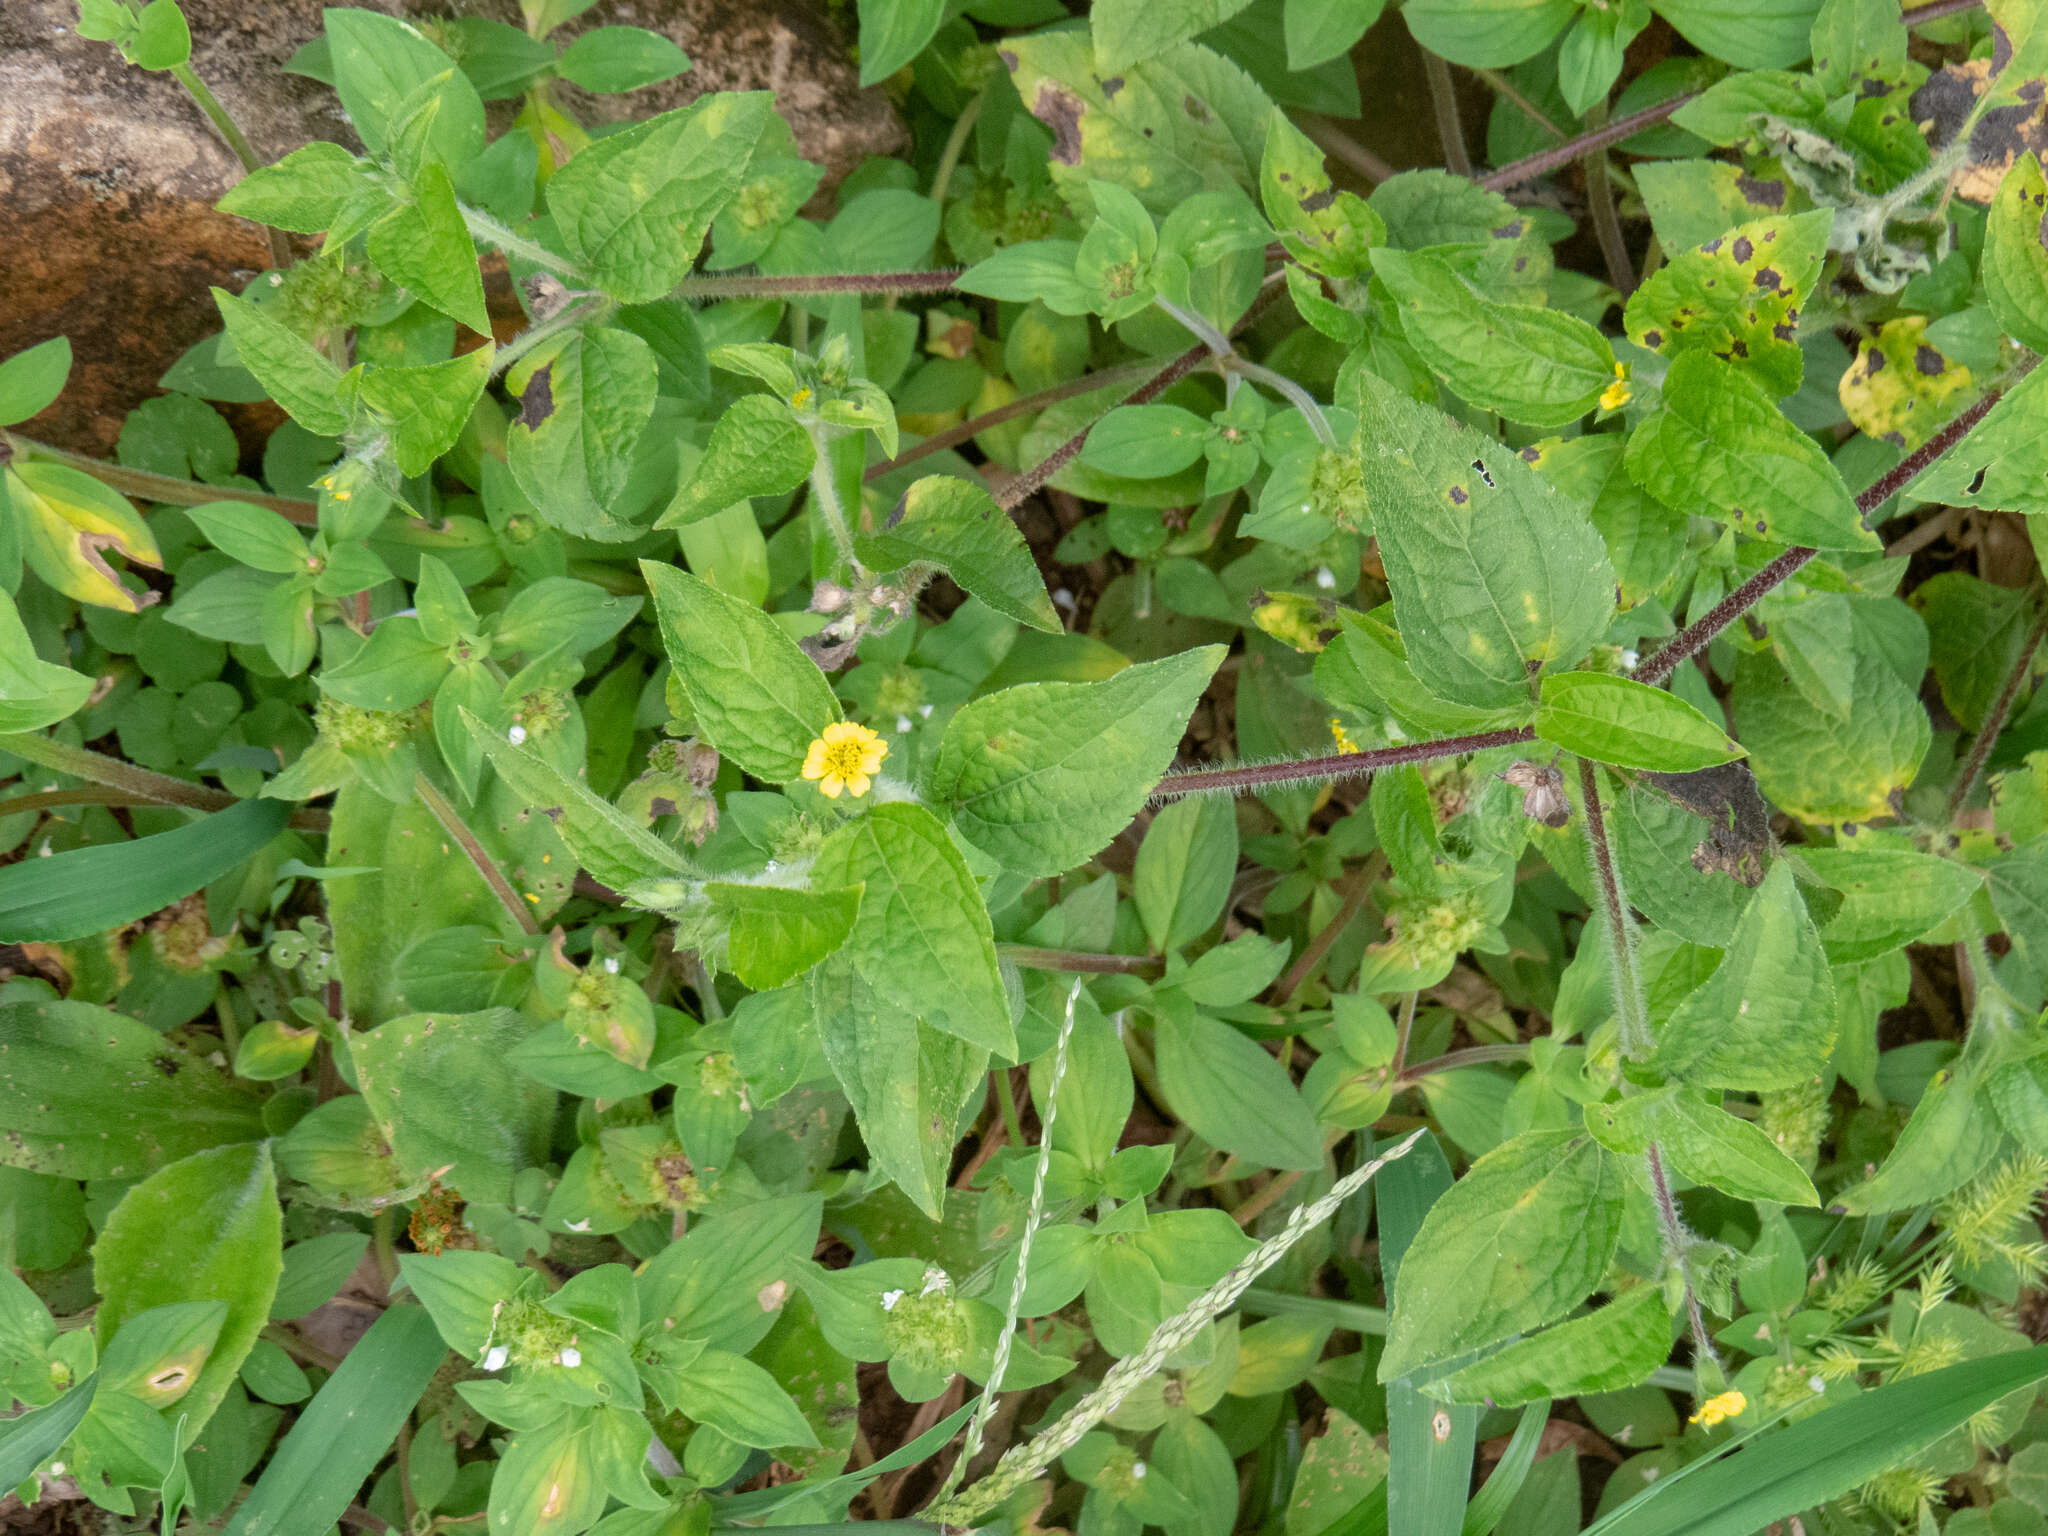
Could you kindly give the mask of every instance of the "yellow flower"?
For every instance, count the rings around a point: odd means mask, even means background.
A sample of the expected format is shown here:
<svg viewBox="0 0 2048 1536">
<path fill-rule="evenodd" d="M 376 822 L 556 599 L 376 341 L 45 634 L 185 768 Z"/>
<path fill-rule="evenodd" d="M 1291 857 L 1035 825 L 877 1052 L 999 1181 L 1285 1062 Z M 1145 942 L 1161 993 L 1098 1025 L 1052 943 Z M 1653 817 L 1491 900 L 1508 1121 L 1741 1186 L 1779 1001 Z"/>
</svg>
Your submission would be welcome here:
<svg viewBox="0 0 2048 1536">
<path fill-rule="evenodd" d="M 794 408 L 801 410 L 807 405 L 812 397 L 812 391 L 808 386 L 799 388 L 791 395 L 789 404 Z"/>
<path fill-rule="evenodd" d="M 1632 397 L 1632 388 L 1629 382 L 1627 364 L 1618 361 L 1614 364 L 1615 381 L 1604 390 L 1598 402 L 1603 410 L 1617 410 L 1627 404 Z"/>
<path fill-rule="evenodd" d="M 811 742 L 802 769 L 803 779 L 816 782 L 827 797 L 836 799 L 845 789 L 858 799 L 871 789 L 871 778 L 888 752 L 888 745 L 874 730 L 851 722 L 836 722 L 825 727 L 821 737 Z"/>
<path fill-rule="evenodd" d="M 1339 717 L 1333 716 L 1329 718 L 1329 727 L 1339 755 L 1351 755 L 1360 753 L 1362 749 L 1357 744 L 1347 733 Z"/>
<path fill-rule="evenodd" d="M 1730 1390 L 1708 1399 L 1691 1417 L 1689 1421 L 1711 1429 L 1730 1419 L 1740 1416 L 1747 1408 L 1746 1398 L 1740 1391 Z"/>
</svg>

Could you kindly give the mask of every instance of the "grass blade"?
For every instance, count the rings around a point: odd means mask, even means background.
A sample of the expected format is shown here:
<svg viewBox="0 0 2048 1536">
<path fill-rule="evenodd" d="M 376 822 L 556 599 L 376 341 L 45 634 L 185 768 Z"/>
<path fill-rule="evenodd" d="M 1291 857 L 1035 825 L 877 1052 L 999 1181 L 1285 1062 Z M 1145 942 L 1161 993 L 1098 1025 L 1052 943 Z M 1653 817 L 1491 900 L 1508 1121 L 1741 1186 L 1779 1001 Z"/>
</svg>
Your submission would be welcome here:
<svg viewBox="0 0 2048 1536">
<path fill-rule="evenodd" d="M 1529 1403 L 1525 1408 L 1506 1451 L 1483 1487 L 1470 1501 L 1463 1521 L 1462 1536 L 1491 1536 L 1520 1490 L 1535 1459 L 1543 1431 L 1549 1419 L 1550 1399 L 1540 1399 Z"/>
<path fill-rule="evenodd" d="M 0 1488 L 11 1488 L 27 1479 L 39 1465 L 59 1449 L 86 1415 L 97 1386 L 96 1374 L 78 1383 L 53 1403 L 0 1424 Z"/>
<path fill-rule="evenodd" d="M 283 1533 L 326 1530 L 335 1523 L 393 1443 L 399 1429 L 447 1355 L 439 1333 L 424 1308 L 409 1305 L 390 1308 L 380 1316 L 308 1404 L 229 1526 L 225 1536 L 279 1536 Z"/>
<path fill-rule="evenodd" d="M 1974 1360 L 1880 1388 L 1785 1428 L 1761 1432 L 1713 1462 L 1699 1463 L 1655 1484 L 1590 1528 L 1585 1536 L 1742 1536 L 1843 1494 L 1921 1450 L 2000 1399 L 2048 1377 L 2048 1345 Z"/>
</svg>

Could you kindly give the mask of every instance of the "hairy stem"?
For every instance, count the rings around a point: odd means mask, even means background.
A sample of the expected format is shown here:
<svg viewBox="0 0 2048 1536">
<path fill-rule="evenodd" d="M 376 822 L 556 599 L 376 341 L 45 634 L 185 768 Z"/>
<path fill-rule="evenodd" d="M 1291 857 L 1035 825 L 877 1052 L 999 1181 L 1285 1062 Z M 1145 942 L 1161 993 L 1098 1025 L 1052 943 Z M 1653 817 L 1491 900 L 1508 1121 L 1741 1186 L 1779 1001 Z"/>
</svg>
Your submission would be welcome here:
<svg viewBox="0 0 2048 1536">
<path fill-rule="evenodd" d="M 1100 954 L 1013 944 L 999 944 L 997 948 L 999 956 L 1024 969 L 1087 974 L 1126 974 L 1155 979 L 1164 974 L 1164 961 L 1155 957 Z"/>
<path fill-rule="evenodd" d="M 1300 411 L 1321 447 L 1333 450 L 1338 447 L 1337 439 L 1319 403 L 1301 386 L 1283 375 L 1237 356 L 1232 353 L 1227 366 L 1247 379 L 1273 389 L 1287 399 Z"/>
<path fill-rule="evenodd" d="M 249 491 L 238 487 L 220 487 L 129 468 L 73 453 L 10 432 L 0 432 L 0 464 L 15 456 L 26 456 L 75 468 L 119 492 L 144 500 L 168 505 L 191 506 L 229 499 L 271 510 L 302 526 L 318 526 L 318 508 L 314 502 Z"/>
<path fill-rule="evenodd" d="M 588 299 L 569 305 L 547 320 L 527 328 L 509 342 L 497 348 L 492 361 L 491 374 L 492 379 L 500 378 L 522 357 L 563 332 L 602 318 L 613 306 L 611 299 L 596 294 Z"/>
<path fill-rule="evenodd" d="M 558 276 L 584 280 L 586 275 L 582 268 L 565 256 L 519 234 L 506 224 L 484 211 L 461 203 L 460 211 L 469 232 L 474 239 Z"/>
<path fill-rule="evenodd" d="M 1636 670 L 1636 679 L 1658 686 L 1667 681 L 1679 665 L 1707 647 L 1718 634 L 1819 553 L 1814 548 L 1792 546 L 1715 605 L 1709 612 L 1683 629 Z M 2032 368 L 2036 360 L 2030 358 L 2011 378 L 2004 389 L 1990 391 L 1855 498 L 1857 509 L 1866 519 L 1928 467 L 1955 447 Z"/>
<path fill-rule="evenodd" d="M 1560 142 L 1570 136 L 1545 114 L 1503 74 L 1492 68 L 1467 66 L 1472 74 L 1484 82 L 1497 96 L 1507 101 L 1538 127 Z"/>
<path fill-rule="evenodd" d="M 1239 793 L 1294 783 L 1332 781 L 1370 775 L 1379 769 L 1533 741 L 1533 730 L 1518 727 L 1386 748 L 1266 763 L 1170 771 L 1151 792 L 1154 800 L 1174 799 L 1188 794 L 1218 792 Z"/>
<path fill-rule="evenodd" d="M 1395 1074 L 1395 1083 L 1403 1085 L 1428 1077 L 1479 1064 L 1526 1061 L 1530 1053 L 1529 1044 L 1519 1043 L 1469 1047 L 1401 1069 Z"/>
<path fill-rule="evenodd" d="M 445 831 L 461 848 L 502 906 L 524 933 L 536 936 L 540 929 L 503 873 L 453 806 L 422 772 L 414 780 L 415 793 Z"/>
<path fill-rule="evenodd" d="M 2024 643 L 2020 653 L 1974 740 L 1968 757 L 1953 787 L 1948 803 L 1948 818 L 1951 825 L 1956 822 L 1977 782 L 2004 727 L 2021 689 L 2029 676 L 2035 654 L 2048 636 L 2048 617 L 2036 622 Z"/>
<path fill-rule="evenodd" d="M 1658 1146 L 1651 1142 L 1644 1154 L 1652 1184 L 1655 1205 L 1666 1250 L 1666 1262 L 1675 1266 L 1683 1280 L 1688 1317 L 1697 1360 L 1719 1364 L 1719 1358 L 1706 1327 L 1702 1311 L 1690 1277 L 1687 1255 L 1691 1240 L 1671 1192 Z"/>
<path fill-rule="evenodd" d="M 690 300 L 712 300 L 738 298 L 822 296 L 842 294 L 889 295 L 917 295 L 949 292 L 965 269 L 951 268 L 928 271 L 906 271 L 854 274 L 730 275 L 699 274 L 687 277 L 672 291 L 675 297 Z"/>
<path fill-rule="evenodd" d="M 808 426 L 815 456 L 810 478 L 811 501 L 825 521 L 840 556 L 857 580 L 863 569 L 855 554 L 851 529 L 835 481 L 830 449 L 834 430 L 822 422 L 814 421 Z"/>
<path fill-rule="evenodd" d="M 1607 831 L 1601 799 L 1600 771 L 1592 761 L 1580 758 L 1579 770 L 1591 862 L 1601 898 L 1601 911 L 1605 922 L 1622 1051 L 1627 1058 L 1639 1061 L 1648 1058 L 1654 1046 L 1637 961 L 1634 925 Z"/>
</svg>

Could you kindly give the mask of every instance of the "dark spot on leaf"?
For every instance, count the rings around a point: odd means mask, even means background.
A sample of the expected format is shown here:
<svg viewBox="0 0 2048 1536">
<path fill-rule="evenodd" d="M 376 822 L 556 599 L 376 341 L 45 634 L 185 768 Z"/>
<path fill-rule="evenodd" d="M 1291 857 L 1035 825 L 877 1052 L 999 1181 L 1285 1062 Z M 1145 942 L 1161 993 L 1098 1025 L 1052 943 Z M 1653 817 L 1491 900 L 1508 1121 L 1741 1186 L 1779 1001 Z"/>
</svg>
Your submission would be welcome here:
<svg viewBox="0 0 2048 1536">
<path fill-rule="evenodd" d="M 1032 109 L 1032 114 L 1053 131 L 1056 140 L 1049 152 L 1050 159 L 1069 166 L 1078 165 L 1081 160 L 1082 146 L 1081 123 L 1083 104 L 1077 96 L 1057 84 L 1047 82 L 1041 85 Z"/>
<path fill-rule="evenodd" d="M 1463 506 L 1469 501 L 1469 496 L 1466 490 L 1460 485 L 1453 484 L 1449 489 L 1449 497 L 1453 504 Z"/>
<path fill-rule="evenodd" d="M 180 1065 L 174 1058 L 168 1055 L 161 1055 L 153 1058 L 152 1064 L 166 1077 L 173 1077 L 180 1071 Z"/>
<path fill-rule="evenodd" d="M 1748 202 L 1758 206 L 1782 210 L 1786 197 L 1786 184 L 1782 180 L 1754 178 L 1745 174 L 1737 177 L 1736 186 Z"/>
<path fill-rule="evenodd" d="M 1503 239 L 1519 239 L 1524 232 L 1526 227 L 1524 221 L 1515 220 L 1489 231 L 1493 237 Z"/>
<path fill-rule="evenodd" d="M 677 814 L 678 806 L 674 800 L 663 796 L 652 796 L 649 802 L 650 813 L 657 816 Z"/>
<path fill-rule="evenodd" d="M 1994 76 L 2002 72 L 2013 56 L 2013 46 L 2009 35 L 2003 27 L 1993 23 L 1993 49 L 1990 72 Z"/>
<path fill-rule="evenodd" d="M 998 50 L 998 58 L 1009 72 L 1014 73 L 1019 66 L 1019 56 L 1012 50 Z"/>
<path fill-rule="evenodd" d="M 895 529 L 903 520 L 907 512 L 908 497 L 906 493 L 896 504 L 887 517 L 884 525 L 886 529 Z"/>
<path fill-rule="evenodd" d="M 1731 341 L 1730 356 L 1737 359 L 1746 358 L 1750 355 L 1746 342 L 1738 338 Z"/>
<path fill-rule="evenodd" d="M 1518 274 L 1522 272 L 1526 267 L 1527 263 L 1527 257 L 1520 257 L 1515 261 L 1513 270 Z"/>
<path fill-rule="evenodd" d="M 1859 94 L 1861 99 L 1872 99 L 1886 95 L 1889 88 L 1885 82 L 1875 79 L 1864 79 L 1861 84 Z"/>
<path fill-rule="evenodd" d="M 1793 341 L 1796 337 L 1796 325 L 1788 323 L 1779 323 L 1772 327 L 1772 336 L 1784 341 Z"/>
<path fill-rule="evenodd" d="M 1884 369 L 1886 359 L 1883 353 L 1873 349 L 1865 353 L 1863 357 L 1865 377 L 1873 376 Z"/>
<path fill-rule="evenodd" d="M 1738 263 L 1746 263 L 1754 256 L 1754 244 L 1745 236 L 1737 236 L 1731 248 L 1731 254 Z"/>
<path fill-rule="evenodd" d="M 1326 187 L 1325 189 L 1300 199 L 1299 204 L 1303 211 L 1312 214 L 1321 212 L 1333 205 L 1338 194 L 1334 187 Z"/>
<path fill-rule="evenodd" d="M 1916 348 L 1915 365 L 1918 372 L 1927 377 L 1937 377 L 1945 371 L 1946 359 L 1939 351 L 1929 346 L 1922 344 Z"/>
<path fill-rule="evenodd" d="M 551 823 L 559 826 L 563 822 L 564 812 L 562 806 L 541 807 L 541 814 L 548 819 Z"/>
<path fill-rule="evenodd" d="M 1124 87 L 1126 82 L 1123 76 L 1119 75 L 1106 78 L 1101 83 L 1101 88 L 1105 100 L 1112 100 Z"/>
<path fill-rule="evenodd" d="M 1882 434 L 1881 439 L 1901 448 L 1905 448 L 1905 440 L 1903 434 L 1895 429 Z"/>
<path fill-rule="evenodd" d="M 1204 103 L 1191 94 L 1185 94 L 1183 102 L 1183 111 L 1195 122 L 1205 124 L 1210 121 L 1211 113 Z"/>
<path fill-rule="evenodd" d="M 1532 445 L 1519 450 L 1519 455 L 1524 461 L 1533 465 L 1539 462 L 1542 456 L 1541 450 Z"/>
<path fill-rule="evenodd" d="M 1974 496 L 1981 491 L 1988 472 L 1988 465 L 1978 470 L 1967 487 L 1966 494 Z"/>
<path fill-rule="evenodd" d="M 516 423 L 531 431 L 536 430 L 550 418 L 555 410 L 552 395 L 550 362 L 534 372 L 521 395 L 521 409 Z"/>
<path fill-rule="evenodd" d="M 1489 488 L 1495 488 L 1495 483 L 1482 460 L 1476 458 L 1472 462 L 1471 466 Z"/>
<path fill-rule="evenodd" d="M 1644 342 L 1647 347 L 1653 350 L 1661 348 L 1664 339 L 1660 330 L 1652 329 L 1645 333 Z"/>
<path fill-rule="evenodd" d="M 1753 278 L 1753 286 L 1770 291 L 1780 291 L 1782 287 L 1780 275 L 1774 268 L 1767 266 L 1758 269 Z"/>
</svg>

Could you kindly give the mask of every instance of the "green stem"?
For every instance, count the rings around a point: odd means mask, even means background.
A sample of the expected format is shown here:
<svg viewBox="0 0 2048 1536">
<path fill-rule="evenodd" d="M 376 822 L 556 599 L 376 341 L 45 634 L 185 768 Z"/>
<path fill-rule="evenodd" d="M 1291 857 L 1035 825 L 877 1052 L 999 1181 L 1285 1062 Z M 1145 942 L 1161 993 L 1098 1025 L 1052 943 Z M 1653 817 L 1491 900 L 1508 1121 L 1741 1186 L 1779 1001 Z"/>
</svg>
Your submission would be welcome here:
<svg viewBox="0 0 2048 1536">
<path fill-rule="evenodd" d="M 930 455 L 958 445 L 1003 422 L 1038 412 L 1054 403 L 1143 378 L 1154 371 L 1154 363 L 1147 361 L 1113 366 L 1013 400 L 1004 405 L 968 419 L 911 445 L 893 458 L 870 466 L 864 473 L 864 482 L 871 482 Z"/>
<path fill-rule="evenodd" d="M 984 86 L 971 99 L 953 124 L 935 171 L 930 199 L 942 208 L 952 177 L 962 155 L 969 136 L 984 108 L 988 87 Z"/>
<path fill-rule="evenodd" d="M 70 452 L 9 432 L 0 432 L 0 463 L 13 456 L 26 456 L 79 470 L 115 490 L 143 500 L 170 505 L 191 506 L 229 499 L 271 510 L 302 526 L 318 526 L 318 509 L 316 503 L 230 487 L 214 486 L 117 465 Z"/>
<path fill-rule="evenodd" d="M 1301 386 L 1283 375 L 1233 354 L 1226 366 L 1250 381 L 1272 388 L 1289 400 L 1303 415 L 1317 440 L 1324 448 L 1334 450 L 1339 446 L 1335 435 L 1319 403 Z"/>
<path fill-rule="evenodd" d="M 1488 85 L 1498 96 L 1507 101 L 1532 122 L 1561 143 L 1569 136 L 1559 127 L 1507 78 L 1497 70 L 1482 67 L 1468 66 L 1471 73 Z"/>
<path fill-rule="evenodd" d="M 247 172 L 253 172 L 262 168 L 264 163 L 242 131 L 211 91 L 186 62 L 172 66 L 169 72 L 185 89 L 220 134 Z"/>
<path fill-rule="evenodd" d="M 1007 1138 L 1012 1146 L 1020 1149 L 1027 1144 L 1021 1124 L 1021 1117 L 1009 1089 L 1007 1069 L 998 1069 L 990 1072 L 991 1086 Z"/>
<path fill-rule="evenodd" d="M 611 300 L 600 295 L 567 307 L 547 321 L 530 327 L 496 350 L 490 374 L 494 378 L 500 377 L 523 356 L 565 331 L 599 320 L 613 307 Z"/>
<path fill-rule="evenodd" d="M 1579 769 L 1591 862 L 1599 890 L 1601 914 L 1606 926 L 1622 1052 L 1629 1060 L 1644 1061 L 1654 1048 L 1637 961 L 1635 931 L 1618 867 L 1613 857 L 1602 806 L 1599 770 L 1589 759 L 1580 758 Z"/>
<path fill-rule="evenodd" d="M 1525 1061 L 1529 1056 L 1531 1047 L 1526 1043 L 1503 1044 L 1469 1047 L 1400 1069 L 1395 1075 L 1396 1082 L 1404 1085 L 1427 1077 L 1486 1063 Z"/>
<path fill-rule="evenodd" d="M 414 782 L 415 793 L 441 826 L 463 851 L 505 910 L 524 933 L 537 936 L 539 927 L 503 873 L 453 806 L 423 773 L 417 773 Z"/>
<path fill-rule="evenodd" d="M 530 264 L 561 276 L 585 279 L 586 275 L 582 268 L 557 252 L 519 235 L 513 229 L 482 210 L 459 204 L 460 211 L 466 226 L 473 238 Z"/>
<path fill-rule="evenodd" d="M 1446 61 L 1436 54 L 1423 50 L 1424 70 L 1446 168 L 1452 175 L 1471 177 L 1472 164 L 1465 141 L 1453 82 Z"/>
<path fill-rule="evenodd" d="M 2048 617 L 2036 623 L 2023 645 L 2020 653 L 1974 740 L 1967 760 L 1953 787 L 1948 804 L 1948 818 L 1951 825 L 1957 820 L 1988 760 L 2030 672 L 2035 654 L 2048 636 Z"/>
<path fill-rule="evenodd" d="M 965 268 L 850 274 L 739 275 L 696 275 L 687 277 L 671 292 L 674 297 L 699 301 L 740 298 L 828 296 L 842 294 L 887 295 L 935 294 L 951 291 Z"/>
<path fill-rule="evenodd" d="M 813 420 L 807 428 L 816 454 L 810 480 L 812 502 L 824 518 L 841 557 L 858 579 L 863 569 L 855 554 L 850 526 L 834 480 L 833 465 L 829 450 L 834 433 L 825 423 Z"/>
</svg>

